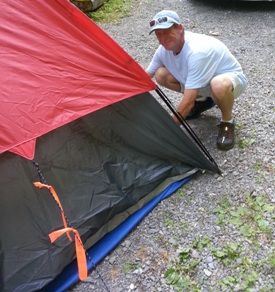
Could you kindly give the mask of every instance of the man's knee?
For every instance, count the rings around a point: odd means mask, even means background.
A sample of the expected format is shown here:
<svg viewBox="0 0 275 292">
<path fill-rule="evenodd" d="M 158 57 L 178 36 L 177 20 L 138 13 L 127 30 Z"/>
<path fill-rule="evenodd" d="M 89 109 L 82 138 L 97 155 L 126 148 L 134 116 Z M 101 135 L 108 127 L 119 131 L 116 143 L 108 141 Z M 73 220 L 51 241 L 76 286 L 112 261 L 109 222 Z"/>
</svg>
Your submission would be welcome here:
<svg viewBox="0 0 275 292">
<path fill-rule="evenodd" d="M 182 92 L 182 87 L 180 84 L 170 72 L 164 67 L 159 67 L 161 68 L 158 68 L 155 74 L 155 78 L 158 84 L 167 88 L 174 91 L 181 92 Z"/>
<path fill-rule="evenodd" d="M 159 67 L 161 68 L 158 68 L 155 74 L 155 78 L 158 84 L 164 86 L 166 85 L 169 77 L 169 75 L 171 75 L 169 71 L 164 67 Z"/>
<path fill-rule="evenodd" d="M 211 87 L 212 91 L 216 98 L 221 98 L 228 95 L 232 95 L 233 87 L 232 81 L 227 77 L 225 76 L 215 76 L 211 81 Z"/>
</svg>

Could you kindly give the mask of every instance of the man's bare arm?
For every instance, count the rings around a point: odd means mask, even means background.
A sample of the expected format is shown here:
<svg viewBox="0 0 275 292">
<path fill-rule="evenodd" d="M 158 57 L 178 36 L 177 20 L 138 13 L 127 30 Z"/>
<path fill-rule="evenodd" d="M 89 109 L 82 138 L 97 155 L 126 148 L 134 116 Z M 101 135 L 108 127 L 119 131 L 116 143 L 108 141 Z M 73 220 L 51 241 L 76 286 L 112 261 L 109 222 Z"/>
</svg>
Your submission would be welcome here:
<svg viewBox="0 0 275 292">
<path fill-rule="evenodd" d="M 194 107 L 195 101 L 198 96 L 198 89 L 186 89 L 185 88 L 183 97 L 178 106 L 177 110 L 181 115 L 184 118 L 186 118 L 188 114 L 192 109 Z M 174 121 L 178 124 L 180 124 L 180 121 L 178 120 L 176 116 L 173 116 Z"/>
</svg>

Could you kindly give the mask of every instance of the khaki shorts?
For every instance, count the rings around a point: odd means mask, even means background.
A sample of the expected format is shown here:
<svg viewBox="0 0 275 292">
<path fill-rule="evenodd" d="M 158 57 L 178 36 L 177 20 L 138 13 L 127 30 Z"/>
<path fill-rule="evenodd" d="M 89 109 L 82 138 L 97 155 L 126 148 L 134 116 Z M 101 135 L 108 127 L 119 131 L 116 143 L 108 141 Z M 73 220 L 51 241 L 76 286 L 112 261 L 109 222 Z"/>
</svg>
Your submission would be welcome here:
<svg viewBox="0 0 275 292">
<path fill-rule="evenodd" d="M 225 73 L 218 76 L 223 76 L 223 75 L 230 79 L 233 85 L 233 94 L 234 98 L 236 98 L 242 94 L 245 90 L 247 86 L 247 81 L 245 75 L 238 75 L 234 73 Z M 199 89 L 199 96 L 204 97 L 210 97 L 213 99 L 214 99 L 214 95 L 211 89 L 211 87 L 210 85 Z M 182 89 L 182 93 L 184 90 L 184 86 L 181 85 Z"/>
</svg>

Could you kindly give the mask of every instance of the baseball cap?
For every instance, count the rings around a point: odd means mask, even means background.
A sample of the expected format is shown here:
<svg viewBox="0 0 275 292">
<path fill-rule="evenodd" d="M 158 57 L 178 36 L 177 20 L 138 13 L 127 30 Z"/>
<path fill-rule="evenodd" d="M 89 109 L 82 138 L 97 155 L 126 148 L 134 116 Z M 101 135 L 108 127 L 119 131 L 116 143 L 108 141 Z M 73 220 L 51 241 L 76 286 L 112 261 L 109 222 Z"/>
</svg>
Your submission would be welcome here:
<svg viewBox="0 0 275 292">
<path fill-rule="evenodd" d="M 180 19 L 177 13 L 171 10 L 162 10 L 156 14 L 150 22 L 150 30 L 149 34 L 151 34 L 154 30 L 159 29 L 166 29 L 170 28 L 173 24 L 178 24 L 180 23 Z"/>
</svg>

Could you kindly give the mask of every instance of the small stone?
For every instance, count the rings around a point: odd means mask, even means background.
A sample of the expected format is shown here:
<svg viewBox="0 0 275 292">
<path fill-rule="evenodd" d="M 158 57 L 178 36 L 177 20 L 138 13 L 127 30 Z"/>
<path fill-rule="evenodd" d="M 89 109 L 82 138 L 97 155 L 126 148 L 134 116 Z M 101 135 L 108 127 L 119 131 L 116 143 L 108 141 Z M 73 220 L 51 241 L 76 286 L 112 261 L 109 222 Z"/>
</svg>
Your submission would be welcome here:
<svg viewBox="0 0 275 292">
<path fill-rule="evenodd" d="M 191 252 L 191 256 L 194 258 L 199 258 L 200 256 L 198 251 L 194 249 L 192 249 Z"/>
<path fill-rule="evenodd" d="M 206 262 L 211 263 L 213 262 L 213 258 L 210 256 L 206 258 Z"/>
<path fill-rule="evenodd" d="M 213 263 L 209 263 L 208 266 L 210 270 L 215 270 L 215 265 Z"/>
<path fill-rule="evenodd" d="M 203 270 L 205 275 L 208 277 L 210 277 L 212 274 L 212 272 L 208 271 L 210 270 L 205 269 Z"/>
<path fill-rule="evenodd" d="M 149 266 L 145 266 L 143 269 L 143 273 L 147 274 L 146 273 L 150 270 L 150 267 Z"/>
<path fill-rule="evenodd" d="M 215 230 L 220 231 L 221 229 L 221 227 L 219 226 L 214 226 Z"/>
<path fill-rule="evenodd" d="M 142 268 L 139 268 L 135 270 L 134 269 L 133 274 L 142 274 L 143 271 Z"/>
<path fill-rule="evenodd" d="M 109 262 L 112 266 L 115 262 L 116 260 L 116 257 L 114 256 L 109 258 Z"/>
<path fill-rule="evenodd" d="M 176 240 L 174 238 L 170 238 L 169 241 L 170 244 L 175 245 L 176 244 Z"/>
<path fill-rule="evenodd" d="M 243 291 L 243 289 L 241 285 L 237 284 L 234 288 L 235 289 L 232 291 L 237 292 Z"/>
<path fill-rule="evenodd" d="M 236 261 L 238 265 L 241 265 L 243 262 L 241 258 L 238 258 Z"/>
</svg>

